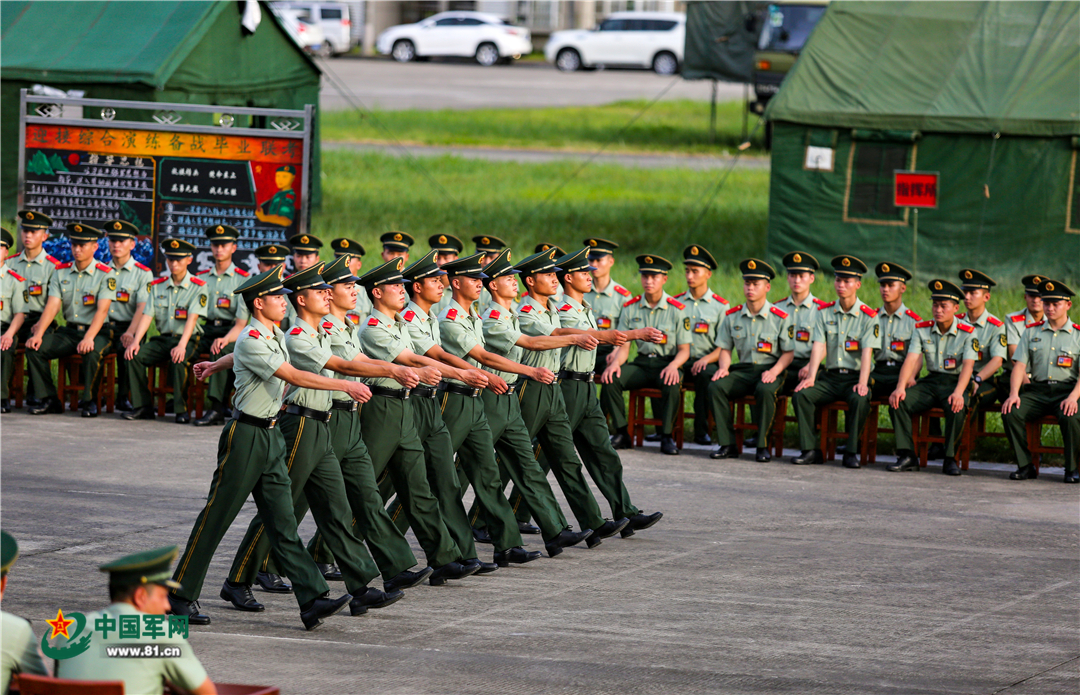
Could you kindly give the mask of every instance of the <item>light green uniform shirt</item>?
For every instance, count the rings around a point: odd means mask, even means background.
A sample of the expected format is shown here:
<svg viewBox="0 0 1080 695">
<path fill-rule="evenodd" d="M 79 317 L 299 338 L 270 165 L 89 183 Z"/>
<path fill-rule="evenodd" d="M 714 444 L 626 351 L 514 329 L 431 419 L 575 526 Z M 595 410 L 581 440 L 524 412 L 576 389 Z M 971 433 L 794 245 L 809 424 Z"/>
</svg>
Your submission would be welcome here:
<svg viewBox="0 0 1080 695">
<path fill-rule="evenodd" d="M 818 309 L 813 332 L 813 342 L 826 343 L 826 355 L 821 365 L 821 369 L 861 369 L 861 351 L 867 347 L 877 350 L 881 348 L 880 328 L 875 311 L 857 298 L 849 311 L 843 311 L 838 301 L 825 304 Z"/>
<path fill-rule="evenodd" d="M 959 375 L 964 360 L 977 358 L 974 348 L 974 333 L 970 325 L 954 317 L 952 326 L 942 335 L 935 321 L 924 321 L 917 324 L 915 335 L 910 350 L 922 352 L 925 366 L 929 372 Z"/>
<path fill-rule="evenodd" d="M 521 301 L 517 316 L 521 332 L 529 336 L 550 336 L 556 330 L 562 327 L 557 310 L 558 306 L 552 299 L 546 309 L 528 294 Z M 544 350 L 536 350 L 524 349 L 522 363 L 531 367 L 544 368 L 557 373 L 560 368 L 562 349 Z"/>
<path fill-rule="evenodd" d="M 209 300 L 205 282 L 188 272 L 179 284 L 175 284 L 170 276 L 156 280 L 151 285 L 151 294 L 144 312 L 153 312 L 159 333 L 178 336 L 182 334 L 188 315 L 206 316 Z M 202 335 L 202 326 L 197 321 L 191 336 Z"/>
<path fill-rule="evenodd" d="M 978 320 L 972 320 L 965 314 L 956 315 L 975 328 L 975 336 L 978 342 L 976 348 L 977 355 L 974 372 L 978 373 L 993 357 L 1000 357 L 1004 360 L 1008 360 L 1006 329 L 1004 323 L 984 309 Z"/>
<path fill-rule="evenodd" d="M 153 272 L 147 267 L 137 262 L 129 256 L 128 262 L 123 267 L 117 267 L 114 261 L 109 264 L 113 271 L 109 278 L 108 282 L 110 289 L 114 291 L 109 310 L 109 321 L 129 323 L 131 321 L 139 303 L 147 303 L 152 289 L 151 284 L 154 279 Z M 148 311 L 146 306 L 143 311 Z"/>
<path fill-rule="evenodd" d="M 801 303 L 796 304 L 791 296 L 785 297 L 774 305 L 789 314 L 792 321 L 795 344 L 794 360 L 809 360 L 812 348 L 814 325 L 816 321 L 818 307 L 825 304 L 822 300 L 818 300 L 811 294 Z"/>
<path fill-rule="evenodd" d="M 25 250 L 7 259 L 6 265 L 25 279 L 24 294 L 28 313 L 42 313 L 48 296 L 48 291 L 51 278 L 60 262 L 41 249 L 37 257 L 31 260 L 26 257 Z"/>
<path fill-rule="evenodd" d="M 689 290 L 674 297 L 686 306 L 683 312 L 684 322 L 692 335 L 690 360 L 695 361 L 715 350 L 718 330 L 725 319 L 726 312 L 730 307 L 729 302 L 719 295 L 708 291 L 699 299 L 695 299 Z"/>
<path fill-rule="evenodd" d="M 1055 332 L 1047 321 L 1039 322 L 1030 326 L 1022 336 L 1014 354 L 1014 361 L 1027 365 L 1033 381 L 1040 382 L 1051 380 L 1070 382 L 1075 382 L 1080 376 L 1080 324 L 1066 320 L 1065 326 Z"/>
<path fill-rule="evenodd" d="M 482 319 L 482 343 L 486 350 L 515 362 L 521 363 L 524 351 L 517 343 L 522 334 L 517 314 L 494 302 L 487 305 L 480 315 Z M 489 371 L 504 379 L 508 385 L 516 384 L 521 375 L 484 367 Z"/>
<path fill-rule="evenodd" d="M 15 314 L 27 312 L 24 294 L 25 288 L 25 280 L 13 270 L 7 267 L 0 269 L 0 323 L 9 324 Z"/>
<path fill-rule="evenodd" d="M 299 370 L 331 378 L 335 376 L 333 371 L 325 368 L 326 363 L 333 355 L 330 337 L 319 329 L 311 326 L 298 317 L 294 324 L 285 335 L 285 342 L 289 355 L 289 362 Z M 332 396 L 331 391 L 306 388 L 288 385 L 284 399 L 286 403 L 325 412 L 330 409 Z"/>
<path fill-rule="evenodd" d="M 432 308 L 432 314 L 427 313 L 414 303 L 410 302 L 406 307 L 402 316 L 413 344 L 413 352 L 424 356 L 433 346 L 441 346 L 441 335 L 439 323 L 434 312 L 434 304 Z"/>
<path fill-rule="evenodd" d="M 92 259 L 85 269 L 80 270 L 72 263 L 66 263 L 59 266 L 50 278 L 49 296 L 60 296 L 63 316 L 67 324 L 90 325 L 98 309 L 98 302 L 112 299 L 114 292 L 110 290 L 108 280 L 112 275 L 111 268 Z"/>
<path fill-rule="evenodd" d="M 0 611 L 0 692 L 6 695 L 13 675 L 23 673 L 43 676 L 48 675 L 38 649 L 39 641 L 28 621 L 12 614 Z"/>
<path fill-rule="evenodd" d="M 412 350 L 412 341 L 400 316 L 395 314 L 392 319 L 379 311 L 373 311 L 364 323 L 360 331 L 361 350 L 369 357 L 392 363 L 405 350 Z M 393 389 L 401 389 L 402 385 L 390 377 L 371 377 L 363 379 L 367 385 Z"/>
<path fill-rule="evenodd" d="M 602 330 L 617 329 L 624 304 L 631 299 L 632 294 L 629 290 L 612 279 L 603 291 L 597 291 L 594 283 L 594 289 L 584 295 L 584 299 L 592 308 L 597 324 L 598 329 Z"/>
<path fill-rule="evenodd" d="M 234 365 L 235 383 L 234 408 L 254 417 L 261 418 L 275 417 L 280 410 L 285 382 L 273 375 L 289 359 L 283 332 L 276 327 L 268 328 L 256 319 L 252 319 L 236 341 L 234 352 Z"/>
<path fill-rule="evenodd" d="M 895 313 L 891 315 L 887 314 L 884 308 L 878 310 L 878 317 L 882 346 L 876 357 L 878 363 L 887 362 L 902 363 L 909 352 L 910 344 L 915 332 L 915 324 L 922 321 L 921 317 L 909 309 L 902 303 Z"/>
<path fill-rule="evenodd" d="M 111 632 L 104 638 L 95 629 L 90 648 L 81 654 L 58 662 L 56 675 L 61 678 L 79 680 L 124 681 L 124 693 L 135 695 L 157 695 L 164 692 L 163 679 L 185 690 L 192 690 L 207 680 L 207 673 L 195 655 L 190 643 L 180 637 L 148 639 L 119 638 L 118 632 Z M 127 658 L 108 658 L 104 652 L 105 646 L 131 646 L 136 645 L 178 646 L 181 651 L 181 657 Z M 86 615 L 87 628 L 94 626 L 97 619 L 107 615 L 119 624 L 119 616 L 130 615 L 140 616 L 140 630 L 144 624 L 141 617 L 143 613 L 127 603 L 113 603 L 105 609 Z M 166 636 L 168 631 L 166 618 L 165 624 Z"/>
<path fill-rule="evenodd" d="M 360 348 L 359 329 L 351 323 L 339 319 L 331 313 L 321 319 L 321 328 L 329 337 L 331 350 L 333 355 L 347 361 L 351 361 L 362 352 Z M 352 381 L 362 381 L 362 378 L 336 373 L 332 377 Z M 349 398 L 341 393 L 334 392 L 330 394 L 332 399 L 345 401 Z"/>
<path fill-rule="evenodd" d="M 1004 322 L 1006 330 L 1006 339 L 1007 345 L 1017 345 L 1028 324 L 1034 323 L 1036 320 L 1025 307 L 1023 310 L 1007 314 Z"/>
<path fill-rule="evenodd" d="M 205 281 L 209 300 L 206 317 L 208 321 L 221 320 L 235 322 L 238 318 L 247 321 L 250 317 L 247 307 L 239 295 L 232 295 L 233 291 L 249 278 L 250 274 L 239 268 L 234 264 L 230 264 L 229 268 L 223 273 L 219 275 L 215 266 L 198 274 L 201 280 Z"/>
<path fill-rule="evenodd" d="M 564 296 L 561 303 L 556 304 L 560 322 L 563 327 L 584 330 L 598 330 L 595 315 L 587 302 L 580 303 L 568 296 Z M 561 360 L 561 369 L 582 373 L 587 372 L 593 372 L 596 359 L 596 354 L 594 350 L 587 350 L 574 346 L 570 346 L 562 349 Z"/>
<path fill-rule="evenodd" d="M 486 349 L 490 349 L 486 344 L 481 320 L 475 312 L 475 302 L 467 314 L 459 304 L 455 303 L 443 310 L 438 318 L 439 332 L 442 347 L 449 353 L 463 359 L 476 368 L 483 369 L 479 362 L 469 357 L 468 353 L 478 346 Z M 447 379 L 449 383 L 462 384 L 459 380 Z M 488 370 L 500 375 L 502 374 L 494 370 Z M 508 378 L 507 383 L 513 383 Z M 515 380 L 517 375 L 512 375 Z"/>
<path fill-rule="evenodd" d="M 751 363 L 755 365 L 773 365 L 778 361 L 783 352 L 793 351 L 795 346 L 792 316 L 766 301 L 758 314 L 752 314 L 747 305 L 738 305 L 729 311 L 717 334 L 717 345 L 722 349 L 735 351 L 740 363 Z"/>
<path fill-rule="evenodd" d="M 618 329 L 626 331 L 650 327 L 656 328 L 665 334 L 661 343 L 637 341 L 638 355 L 655 355 L 669 358 L 675 355 L 679 345 L 692 343 L 691 333 L 684 322 L 683 305 L 664 292 L 660 299 L 655 307 L 650 307 L 643 295 L 639 295 L 625 305 L 619 318 Z"/>
</svg>

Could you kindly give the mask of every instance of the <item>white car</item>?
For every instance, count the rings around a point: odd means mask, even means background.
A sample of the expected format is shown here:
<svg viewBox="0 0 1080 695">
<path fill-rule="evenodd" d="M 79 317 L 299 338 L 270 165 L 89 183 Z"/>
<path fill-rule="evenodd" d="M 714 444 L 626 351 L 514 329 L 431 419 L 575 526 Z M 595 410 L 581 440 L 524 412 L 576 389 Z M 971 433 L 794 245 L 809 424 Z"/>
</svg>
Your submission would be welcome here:
<svg viewBox="0 0 1080 695">
<path fill-rule="evenodd" d="M 569 30 L 552 33 L 545 47 L 545 58 L 560 70 L 565 71 L 611 66 L 628 66 L 650 68 L 658 74 L 669 75 L 677 72 L 683 60 L 686 16 L 681 13 L 647 12 L 617 12 L 610 15 L 593 30 Z"/>
<path fill-rule="evenodd" d="M 306 2 L 284 1 L 272 3 L 275 9 L 286 9 L 301 10 L 307 14 L 302 16 L 305 21 L 310 24 L 315 24 L 321 28 L 330 49 L 334 55 L 350 52 L 354 44 L 351 33 L 350 7 L 345 3 L 327 2 Z"/>
<path fill-rule="evenodd" d="M 274 14 L 279 17 L 287 31 L 297 44 L 306 52 L 324 57 L 330 55 L 331 49 L 325 38 L 322 28 L 313 23 L 308 12 L 302 9 L 282 8 L 271 7 Z"/>
<path fill-rule="evenodd" d="M 408 62 L 418 58 L 437 56 L 473 57 L 480 65 L 489 66 L 519 58 L 533 52 L 529 29 L 513 25 L 495 15 L 469 11 L 453 11 L 436 14 L 418 23 L 391 27 L 377 37 L 376 48 L 379 53 L 390 55 L 399 62 Z"/>
</svg>

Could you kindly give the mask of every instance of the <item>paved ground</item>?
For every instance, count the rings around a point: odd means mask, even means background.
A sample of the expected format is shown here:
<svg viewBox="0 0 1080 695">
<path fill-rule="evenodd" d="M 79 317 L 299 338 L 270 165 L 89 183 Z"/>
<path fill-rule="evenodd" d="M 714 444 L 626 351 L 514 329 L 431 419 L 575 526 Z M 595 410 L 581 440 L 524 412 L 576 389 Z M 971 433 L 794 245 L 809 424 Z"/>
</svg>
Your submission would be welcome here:
<svg viewBox="0 0 1080 695">
<path fill-rule="evenodd" d="M 685 81 L 678 77 L 659 76 L 647 71 L 629 70 L 601 70 L 589 72 L 562 73 L 546 63 L 518 63 L 513 65 L 483 68 L 470 61 L 435 60 L 431 62 L 400 64 L 387 58 L 371 59 L 338 58 L 319 62 L 329 74 L 323 79 L 320 106 L 328 110 L 350 108 L 330 77 L 337 77 L 368 108 L 395 109 L 472 109 L 479 108 L 596 105 L 630 99 L 652 99 L 674 80 L 678 83 L 665 94 L 665 99 L 693 99 L 706 101 L 710 99 L 711 85 L 710 81 Z M 743 99 L 742 84 L 719 83 L 719 100 L 726 101 Z"/>
<path fill-rule="evenodd" d="M 203 603 L 215 622 L 195 631 L 191 643 L 215 680 L 277 683 L 284 693 L 800 693 L 943 693 L 1072 694 L 1080 690 L 1080 577 L 1078 560 L 1080 489 L 1060 484 L 1060 468 L 1035 481 L 1015 484 L 999 466 L 949 480 L 936 472 L 887 474 L 880 465 L 866 470 L 709 460 L 701 448 L 675 458 L 650 450 L 625 455 L 626 480 L 638 505 L 667 514 L 659 526 L 626 540 L 608 540 L 595 550 L 569 549 L 560 557 L 437 588 L 419 587 L 391 608 L 360 618 L 336 617 L 315 633 L 304 633 L 290 597 L 259 595 L 269 608 L 265 614 L 238 613 L 215 597 L 229 559 L 254 508 L 249 502 L 211 566 Z M 211 479 L 217 433 L 168 423 L 125 423 L 106 415 L 91 424 L 72 415 L 32 418 L 20 413 L 2 417 L 2 524 L 24 548 L 5 595 L 4 609 L 33 619 L 38 634 L 58 609 L 86 611 L 105 604 L 105 580 L 95 565 L 127 552 L 185 540 Z"/>
</svg>

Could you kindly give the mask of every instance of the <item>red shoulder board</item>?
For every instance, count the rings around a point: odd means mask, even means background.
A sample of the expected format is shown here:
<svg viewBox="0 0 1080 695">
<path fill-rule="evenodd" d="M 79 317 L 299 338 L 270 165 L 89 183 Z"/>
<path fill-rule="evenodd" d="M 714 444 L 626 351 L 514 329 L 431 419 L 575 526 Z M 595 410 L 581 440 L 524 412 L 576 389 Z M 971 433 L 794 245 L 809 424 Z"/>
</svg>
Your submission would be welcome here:
<svg viewBox="0 0 1080 695">
<path fill-rule="evenodd" d="M 446 315 L 448 319 L 453 320 L 455 320 L 457 316 L 458 312 L 456 308 L 453 308 L 448 311 Z"/>
<path fill-rule="evenodd" d="M 729 304 L 728 300 L 727 300 L 721 296 L 715 293 L 711 294 L 715 300 L 723 304 Z"/>
<path fill-rule="evenodd" d="M 334 324 L 328 321 L 324 321 L 322 324 L 322 328 L 326 331 L 330 331 L 334 328 Z"/>
<path fill-rule="evenodd" d="M 366 325 L 370 326 L 374 326 L 378 325 L 379 322 L 377 318 L 373 317 L 371 317 Z"/>
<path fill-rule="evenodd" d="M 1075 330 L 1080 330 L 1080 324 L 1075 323 L 1072 324 Z"/>
<path fill-rule="evenodd" d="M 687 294 L 689 290 L 688 290 L 675 295 L 676 298 L 682 297 L 682 296 Z"/>
<path fill-rule="evenodd" d="M 251 329 L 248 333 L 249 337 L 257 338 L 261 335 L 259 331 L 255 329 Z"/>
<path fill-rule="evenodd" d="M 915 312 L 909 309 L 904 313 L 910 318 L 911 318 L 917 322 L 922 321 L 922 318 Z"/>
<path fill-rule="evenodd" d="M 1042 320 L 1035 322 L 1027 324 L 1026 323 L 1026 328 L 1031 328 L 1040 326 L 1044 324 L 1046 320 Z"/>
<path fill-rule="evenodd" d="M 96 265 L 97 269 L 102 271 L 106 273 L 112 272 L 112 268 L 105 264 L 98 262 Z"/>
<path fill-rule="evenodd" d="M 877 316 L 878 311 L 865 304 L 861 306 L 861 309 L 864 313 L 873 318 Z"/>
<path fill-rule="evenodd" d="M 626 307 L 634 304 L 640 301 L 641 299 L 641 295 L 638 295 L 632 299 L 626 302 L 625 302 L 623 306 Z"/>
<path fill-rule="evenodd" d="M 681 310 L 685 309 L 685 304 L 682 303 L 671 297 L 669 297 L 667 301 L 670 304 Z"/>
<path fill-rule="evenodd" d="M 559 306 L 559 311 L 564 312 L 569 310 L 573 308 L 567 303 L 560 307 Z"/>
<path fill-rule="evenodd" d="M 967 333 L 974 333 L 974 327 L 964 322 L 958 322 L 958 329 Z"/>
<path fill-rule="evenodd" d="M 22 255 L 22 251 L 20 251 L 6 258 L 9 260 L 12 260 Z"/>
<path fill-rule="evenodd" d="M 9 274 L 17 280 L 21 282 L 26 281 L 24 280 L 26 279 L 19 275 L 14 271 L 10 269 L 8 269 Z"/>
<path fill-rule="evenodd" d="M 293 199 L 295 198 L 295 193 L 291 192 L 290 192 L 286 194 L 287 199 L 288 198 Z"/>
<path fill-rule="evenodd" d="M 138 269 L 146 271 L 152 272 L 150 268 L 136 261 L 134 264 Z"/>
<path fill-rule="evenodd" d="M 1019 314 L 1011 317 L 1011 321 L 1015 323 L 1018 322 L 1023 322 L 1025 318 L 1024 312 Z"/>
<path fill-rule="evenodd" d="M 297 335 L 301 334 L 303 331 L 302 327 L 297 326 L 293 327 L 290 331 L 290 335 Z"/>
<path fill-rule="evenodd" d="M 501 315 L 499 311 L 495 309 L 492 309 L 489 313 L 489 317 L 490 319 L 495 320 L 499 319 L 500 315 Z"/>
<path fill-rule="evenodd" d="M 526 313 L 524 314 L 530 313 L 532 309 L 532 305 L 525 305 L 520 308 L 519 312 L 522 313 Z"/>
<path fill-rule="evenodd" d="M 786 296 L 777 302 L 778 303 L 786 301 L 790 298 L 790 296 Z"/>
<path fill-rule="evenodd" d="M 963 312 L 955 314 L 956 317 L 961 319 L 965 318 L 966 314 L 966 312 Z"/>
<path fill-rule="evenodd" d="M 45 259 L 51 262 L 58 267 L 60 266 L 60 261 L 52 256 L 47 254 Z"/>
<path fill-rule="evenodd" d="M 815 299 L 814 302 L 818 304 L 818 309 L 821 310 L 834 306 L 836 302 L 824 302 L 820 300 Z"/>
<path fill-rule="evenodd" d="M 210 272 L 211 269 L 208 268 L 198 272 L 194 274 L 196 275 L 202 275 Z"/>
<path fill-rule="evenodd" d="M 616 284 L 614 290 L 619 294 L 625 297 L 631 295 L 630 291 L 620 285 Z"/>
<path fill-rule="evenodd" d="M 788 314 L 775 306 L 771 307 L 771 312 L 782 319 L 786 319 L 788 316 Z"/>
<path fill-rule="evenodd" d="M 928 328 L 934 326 L 934 321 L 930 320 L 925 320 L 927 321 L 922 321 L 916 324 L 916 328 Z"/>
<path fill-rule="evenodd" d="M 986 320 L 990 323 L 996 327 L 1001 327 L 1005 324 L 1001 320 L 995 317 L 991 316 Z"/>
<path fill-rule="evenodd" d="M 207 282 L 196 277 L 192 277 L 192 282 L 199 286 L 205 286 Z"/>
<path fill-rule="evenodd" d="M 67 269 L 72 267 L 73 266 L 73 262 L 68 262 L 64 263 L 57 263 L 56 268 L 57 269 Z"/>
<path fill-rule="evenodd" d="M 249 277 L 250 273 L 240 268 L 236 268 L 236 272 L 243 277 Z"/>
<path fill-rule="evenodd" d="M 411 311 L 413 310 L 408 310 L 403 316 L 404 320 L 407 321 L 411 322 L 415 316 L 415 312 Z"/>
<path fill-rule="evenodd" d="M 156 279 L 151 282 L 151 285 L 157 285 L 165 282 L 168 278 L 166 277 L 161 277 Z"/>
<path fill-rule="evenodd" d="M 741 304 L 731 308 L 725 312 L 725 315 L 730 315 L 735 313 L 739 311 L 744 307 Z"/>
</svg>

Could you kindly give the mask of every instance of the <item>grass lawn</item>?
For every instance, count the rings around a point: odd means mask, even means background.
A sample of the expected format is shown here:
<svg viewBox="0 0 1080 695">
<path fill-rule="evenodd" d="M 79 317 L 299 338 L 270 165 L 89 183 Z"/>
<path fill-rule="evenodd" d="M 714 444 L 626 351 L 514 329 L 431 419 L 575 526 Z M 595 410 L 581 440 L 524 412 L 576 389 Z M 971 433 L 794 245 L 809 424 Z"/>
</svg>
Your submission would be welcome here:
<svg viewBox="0 0 1080 695">
<path fill-rule="evenodd" d="M 324 140 L 376 142 L 392 142 L 395 138 L 404 143 L 431 145 L 453 145 L 562 150 L 595 151 L 622 129 L 648 102 L 634 99 L 601 106 L 515 109 L 374 111 L 373 115 L 354 111 L 332 111 L 321 114 L 321 133 Z M 717 105 L 717 134 L 715 144 L 709 140 L 709 103 L 689 100 L 673 100 L 656 102 L 629 128 L 606 148 L 611 152 L 667 152 L 710 155 L 733 151 L 742 141 L 742 102 L 724 102 Z M 750 152 L 763 157 L 763 130 L 759 130 Z M 757 117 L 751 117 L 748 129 L 753 130 Z"/>
</svg>

